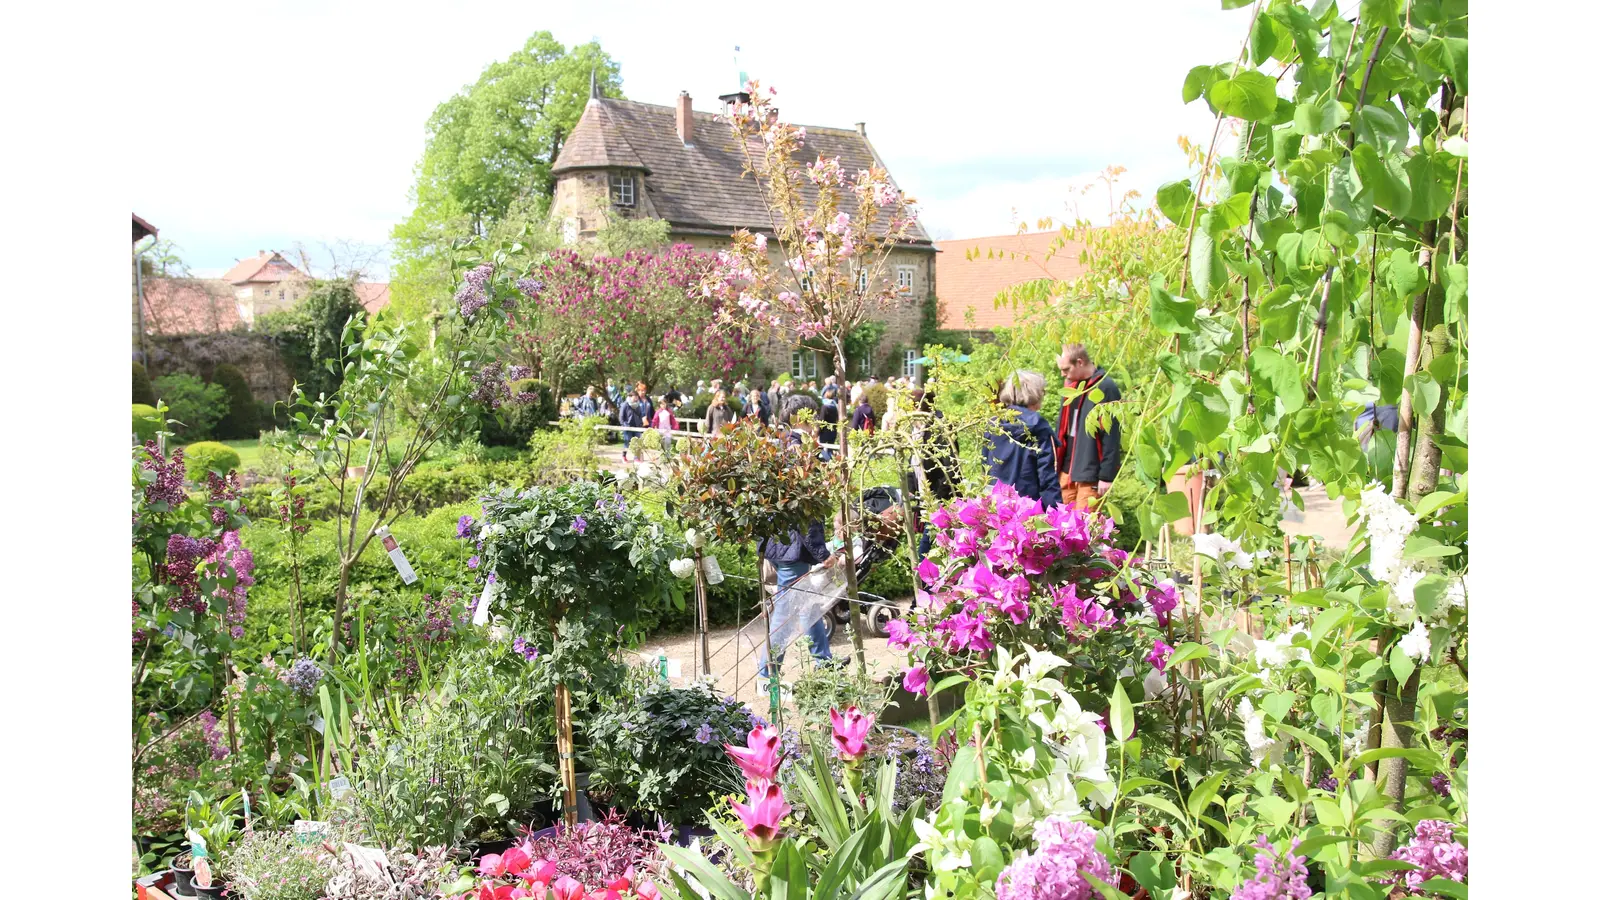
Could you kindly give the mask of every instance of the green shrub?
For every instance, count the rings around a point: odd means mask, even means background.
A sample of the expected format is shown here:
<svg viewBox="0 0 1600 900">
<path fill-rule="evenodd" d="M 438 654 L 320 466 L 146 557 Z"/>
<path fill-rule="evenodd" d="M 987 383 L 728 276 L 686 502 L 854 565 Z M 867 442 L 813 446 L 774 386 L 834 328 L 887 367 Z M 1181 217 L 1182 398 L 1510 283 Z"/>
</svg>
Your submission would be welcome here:
<svg viewBox="0 0 1600 900">
<path fill-rule="evenodd" d="M 606 423 L 603 417 L 564 418 L 556 429 L 536 432 L 529 441 L 529 447 L 532 452 L 531 468 L 540 474 L 541 479 L 556 478 L 563 474 L 570 478 L 584 478 L 594 473 L 601 463 L 595 452 L 599 433 L 594 430 L 593 425 Z"/>
<path fill-rule="evenodd" d="M 194 375 L 175 373 L 154 380 L 154 387 L 159 399 L 167 404 L 170 418 L 176 420 L 172 427 L 175 433 L 184 441 L 203 441 L 212 436 L 214 426 L 227 411 L 227 397 L 225 389 L 219 385 L 206 383 Z"/>
<path fill-rule="evenodd" d="M 525 379 L 511 383 L 512 400 L 505 402 L 498 411 L 498 418 L 493 414 L 485 414 L 480 423 L 479 440 L 487 446 L 525 447 L 534 433 L 558 416 L 559 402 L 553 390 L 538 379 Z"/>
<path fill-rule="evenodd" d="M 184 447 L 184 459 L 188 477 L 194 481 L 203 481 L 208 470 L 223 473 L 232 470 L 237 470 L 240 464 L 240 456 L 236 451 L 224 444 L 208 441 L 190 444 Z"/>
<path fill-rule="evenodd" d="M 132 406 L 132 420 L 133 432 L 140 444 L 154 439 L 160 425 L 157 410 L 152 406 L 135 402 Z"/>
<path fill-rule="evenodd" d="M 215 427 L 216 436 L 225 439 L 248 439 L 257 437 L 261 430 L 258 405 L 241 371 L 231 364 L 218 365 L 213 374 L 213 384 L 219 385 L 227 392 L 227 410 Z"/>
<path fill-rule="evenodd" d="M 882 382 L 867 385 L 864 389 L 865 397 L 875 413 L 875 427 L 881 427 L 888 408 L 888 389 Z"/>
<path fill-rule="evenodd" d="M 155 406 L 156 398 L 154 390 L 145 368 L 142 364 L 136 362 L 132 363 L 132 403 L 151 406 Z"/>
</svg>

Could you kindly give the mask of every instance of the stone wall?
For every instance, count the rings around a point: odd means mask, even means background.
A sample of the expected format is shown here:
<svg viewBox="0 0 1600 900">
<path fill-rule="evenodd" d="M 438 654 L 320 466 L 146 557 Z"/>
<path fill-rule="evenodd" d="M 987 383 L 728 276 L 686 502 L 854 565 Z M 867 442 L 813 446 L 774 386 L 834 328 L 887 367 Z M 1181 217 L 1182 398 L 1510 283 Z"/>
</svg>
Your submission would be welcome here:
<svg viewBox="0 0 1600 900">
<path fill-rule="evenodd" d="M 276 339 L 266 334 L 242 331 L 220 333 L 179 335 L 147 335 L 145 339 L 149 355 L 147 370 L 152 379 L 172 373 L 188 373 L 210 380 L 216 367 L 224 363 L 232 364 L 241 371 L 255 398 L 263 402 L 274 402 L 287 399 L 294 384 L 293 374 L 281 358 Z"/>
</svg>

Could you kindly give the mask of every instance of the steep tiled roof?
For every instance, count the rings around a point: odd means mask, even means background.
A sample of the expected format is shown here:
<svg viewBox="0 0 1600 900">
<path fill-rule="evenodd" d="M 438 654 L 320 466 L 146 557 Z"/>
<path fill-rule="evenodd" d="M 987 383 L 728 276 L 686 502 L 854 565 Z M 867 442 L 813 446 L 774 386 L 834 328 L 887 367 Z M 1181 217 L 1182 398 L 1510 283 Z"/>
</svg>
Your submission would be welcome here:
<svg viewBox="0 0 1600 900">
<path fill-rule="evenodd" d="M 936 267 L 937 295 L 943 308 L 940 328 L 966 329 L 966 310 L 974 310 L 974 329 L 983 330 L 1013 326 L 1017 310 L 1011 305 L 996 309 L 994 298 L 1008 287 L 1044 278 L 1070 282 L 1083 272 L 1079 257 L 1083 249 L 1081 243 L 1067 240 L 1057 231 L 947 241 L 939 240 Z"/>
<path fill-rule="evenodd" d="M 234 284 L 241 284 L 254 281 L 278 281 L 290 278 L 304 278 L 303 274 L 277 252 L 263 251 L 257 256 L 242 260 L 222 276 L 222 280 Z"/>
<path fill-rule="evenodd" d="M 132 214 L 132 242 L 136 243 L 144 237 L 158 234 L 158 229 L 142 218 L 135 213 Z"/>
<path fill-rule="evenodd" d="M 685 146 L 677 134 L 676 108 L 616 99 L 592 99 L 563 147 L 551 172 L 556 174 L 582 168 L 642 168 L 647 172 L 643 188 L 659 215 L 679 230 L 700 229 L 728 232 L 740 228 L 771 231 L 771 222 L 756 181 L 744 174 L 744 154 L 730 125 L 710 113 L 693 112 L 693 145 Z M 881 164 L 867 138 L 859 131 L 806 126 L 806 140 L 798 161 L 809 163 L 819 156 L 840 157 L 842 167 L 849 173 Z M 910 236 L 913 243 L 930 243 L 926 233 L 917 225 Z M 808 183 L 802 190 L 814 191 Z"/>
<path fill-rule="evenodd" d="M 148 333 L 164 335 L 219 332 L 232 330 L 241 324 L 234 288 L 228 281 L 221 279 L 148 278 L 143 281 L 145 326 Z"/>
<path fill-rule="evenodd" d="M 358 298 L 368 314 L 373 314 L 388 305 L 390 301 L 390 283 L 358 282 L 355 286 Z"/>
</svg>

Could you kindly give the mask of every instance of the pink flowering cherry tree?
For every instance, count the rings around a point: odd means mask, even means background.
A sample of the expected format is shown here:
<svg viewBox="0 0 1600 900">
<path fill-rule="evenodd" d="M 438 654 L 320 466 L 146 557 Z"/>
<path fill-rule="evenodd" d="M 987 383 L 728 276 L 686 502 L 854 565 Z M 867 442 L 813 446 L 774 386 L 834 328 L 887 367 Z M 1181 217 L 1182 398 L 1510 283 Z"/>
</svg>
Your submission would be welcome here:
<svg viewBox="0 0 1600 900">
<path fill-rule="evenodd" d="M 880 165 L 848 172 L 840 159 L 807 152 L 805 128 L 780 121 L 771 98 L 777 92 L 752 80 L 746 84 L 746 100 L 734 101 L 726 118 L 745 157 L 745 172 L 755 180 L 770 221 L 770 234 L 739 229 L 700 285 L 701 296 L 721 301 L 715 327 L 722 332 L 816 342 L 831 351 L 836 372 L 846 372 L 846 338 L 875 313 L 905 302 L 895 285 L 885 277 L 890 254 L 915 234 L 917 215 L 914 199 L 902 194 Z M 866 668 L 852 547 L 853 521 L 844 516 L 844 560 L 858 665 Z M 849 470 L 849 422 L 842 415 L 838 433 L 840 465 Z"/>
</svg>

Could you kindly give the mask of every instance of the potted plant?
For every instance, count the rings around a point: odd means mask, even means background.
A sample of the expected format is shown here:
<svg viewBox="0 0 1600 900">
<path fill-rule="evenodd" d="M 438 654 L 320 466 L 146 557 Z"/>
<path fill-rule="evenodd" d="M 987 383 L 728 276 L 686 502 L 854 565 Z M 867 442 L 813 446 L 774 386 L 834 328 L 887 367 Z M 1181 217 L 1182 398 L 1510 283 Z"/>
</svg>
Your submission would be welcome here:
<svg viewBox="0 0 1600 900">
<path fill-rule="evenodd" d="M 174 876 L 174 882 L 173 891 L 175 895 L 187 897 L 194 896 L 192 881 L 193 876 L 192 857 L 190 851 L 182 851 L 174 857 L 171 864 L 171 870 Z"/>
</svg>

